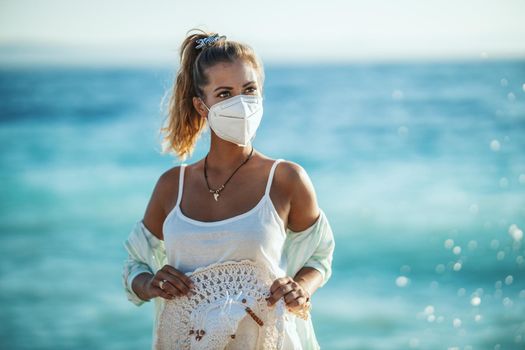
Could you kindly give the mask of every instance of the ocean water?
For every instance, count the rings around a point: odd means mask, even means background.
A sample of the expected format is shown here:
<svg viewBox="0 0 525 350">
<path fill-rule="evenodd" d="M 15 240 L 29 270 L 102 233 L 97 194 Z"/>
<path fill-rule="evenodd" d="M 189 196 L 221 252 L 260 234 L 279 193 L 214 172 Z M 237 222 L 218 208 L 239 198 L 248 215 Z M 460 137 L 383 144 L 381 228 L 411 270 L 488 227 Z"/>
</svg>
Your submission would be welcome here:
<svg viewBox="0 0 525 350">
<path fill-rule="evenodd" d="M 295 161 L 305 168 L 313 182 L 319 202 L 331 222 L 336 241 L 331 280 L 314 294 L 312 314 L 318 339 L 323 349 L 525 349 L 525 160 L 525 60 L 421 62 L 332 65 L 266 65 L 265 114 L 253 145 L 268 156 Z M 153 319 L 153 303 L 136 307 L 127 300 L 120 282 L 125 252 L 123 243 L 135 222 L 141 219 L 157 178 L 167 169 L 180 163 L 174 156 L 161 154 L 159 128 L 163 121 L 161 99 L 171 86 L 175 70 L 170 67 L 128 68 L 38 67 L 0 68 L 0 158 L 1 166 L 0 277 L 0 347 L 4 349 L 149 349 Z M 202 158 L 207 152 L 210 135 L 204 134 L 188 163 Z"/>
</svg>

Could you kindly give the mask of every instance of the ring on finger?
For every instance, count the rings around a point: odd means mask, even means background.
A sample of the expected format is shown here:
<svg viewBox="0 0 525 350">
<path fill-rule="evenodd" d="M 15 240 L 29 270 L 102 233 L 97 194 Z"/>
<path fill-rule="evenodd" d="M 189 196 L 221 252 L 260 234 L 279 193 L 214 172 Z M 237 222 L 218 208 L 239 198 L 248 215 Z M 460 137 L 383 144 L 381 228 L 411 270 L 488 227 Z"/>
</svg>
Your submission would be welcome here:
<svg viewBox="0 0 525 350">
<path fill-rule="evenodd" d="M 159 283 L 160 290 L 161 289 L 163 289 L 163 286 L 166 281 L 167 283 L 167 280 L 161 280 Z"/>
</svg>

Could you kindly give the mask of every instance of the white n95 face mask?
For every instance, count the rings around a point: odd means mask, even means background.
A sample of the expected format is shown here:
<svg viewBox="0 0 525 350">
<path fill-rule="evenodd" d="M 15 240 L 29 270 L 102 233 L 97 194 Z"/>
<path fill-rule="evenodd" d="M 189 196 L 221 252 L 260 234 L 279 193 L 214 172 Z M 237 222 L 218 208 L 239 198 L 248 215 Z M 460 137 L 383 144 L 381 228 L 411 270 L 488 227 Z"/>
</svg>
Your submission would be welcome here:
<svg viewBox="0 0 525 350">
<path fill-rule="evenodd" d="M 252 141 L 254 137 L 263 115 L 263 98 L 255 95 L 238 95 L 219 102 L 209 108 L 203 103 L 209 111 L 208 116 L 208 122 L 210 127 L 216 134 L 220 138 L 236 144 L 240 146 L 245 146 Z"/>
</svg>

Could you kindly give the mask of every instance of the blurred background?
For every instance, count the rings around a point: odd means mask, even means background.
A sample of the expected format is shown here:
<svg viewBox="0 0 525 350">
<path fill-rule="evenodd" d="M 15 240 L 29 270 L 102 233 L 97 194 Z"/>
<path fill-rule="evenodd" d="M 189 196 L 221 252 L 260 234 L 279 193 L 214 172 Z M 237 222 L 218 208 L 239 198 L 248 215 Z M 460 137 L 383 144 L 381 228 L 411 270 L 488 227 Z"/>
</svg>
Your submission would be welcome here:
<svg viewBox="0 0 525 350">
<path fill-rule="evenodd" d="M 0 0 L 0 218 L 0 348 L 6 349 L 150 349 L 153 318 L 153 302 L 136 307 L 126 299 L 121 283 L 121 270 L 126 254 L 123 244 L 136 221 L 141 220 L 155 182 L 164 171 L 180 163 L 174 156 L 161 154 L 159 129 L 164 121 L 163 96 L 170 92 L 178 64 L 178 49 L 189 28 L 200 27 L 252 45 L 266 66 L 265 112 L 254 146 L 271 157 L 293 160 L 305 168 L 313 181 L 320 205 L 330 220 L 336 240 L 332 280 L 315 294 L 312 313 L 317 337 L 323 349 L 525 349 L 525 248 L 523 241 L 525 210 L 525 4 L 522 0 L 482 1 L 300 1 L 247 3 L 239 1 L 210 2 L 156 1 Z M 209 134 L 204 134 L 188 164 L 205 156 L 209 146 Z"/>
</svg>

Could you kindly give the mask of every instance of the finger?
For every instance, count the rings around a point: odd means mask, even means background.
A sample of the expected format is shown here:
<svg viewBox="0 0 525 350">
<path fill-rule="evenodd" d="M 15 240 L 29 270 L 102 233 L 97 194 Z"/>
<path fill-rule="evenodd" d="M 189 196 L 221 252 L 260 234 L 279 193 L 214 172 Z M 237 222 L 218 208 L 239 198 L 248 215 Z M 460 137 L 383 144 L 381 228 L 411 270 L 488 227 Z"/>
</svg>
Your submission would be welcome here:
<svg viewBox="0 0 525 350">
<path fill-rule="evenodd" d="M 306 302 L 308 296 L 306 291 L 302 288 L 297 289 L 293 290 L 296 292 L 296 298 L 294 299 L 297 299 L 299 297 L 303 297 Z"/>
<path fill-rule="evenodd" d="M 166 299 L 170 300 L 175 298 L 175 295 L 169 293 L 163 290 L 158 287 L 154 287 L 153 289 L 156 296 L 159 296 L 165 299 Z"/>
<path fill-rule="evenodd" d="M 282 278 L 278 278 L 274 280 L 274 281 L 270 287 L 270 296 L 265 299 L 268 301 L 268 305 L 270 305 L 274 303 L 277 300 L 273 295 L 278 289 L 285 285 L 286 285 L 286 280 L 283 276 Z"/>
<path fill-rule="evenodd" d="M 306 304 L 308 300 L 305 296 L 298 295 L 295 299 L 291 300 L 286 300 L 286 306 L 290 309 L 300 308 Z M 290 295 L 291 293 L 287 294 Z"/>
<path fill-rule="evenodd" d="M 188 289 L 191 289 L 194 285 L 193 281 L 190 278 L 180 271 L 169 265 L 164 265 L 161 271 L 167 273 L 175 278 L 180 280 L 183 284 L 185 284 Z M 171 279 L 167 279 L 170 280 L 171 282 Z"/>
<path fill-rule="evenodd" d="M 286 284 L 281 286 L 274 291 L 267 300 L 268 300 L 268 305 L 270 306 L 272 305 L 284 295 L 291 291 L 292 289 L 291 285 L 290 284 Z"/>
<path fill-rule="evenodd" d="M 286 303 L 287 304 L 295 300 L 299 297 L 299 294 L 294 290 L 291 291 L 284 295 L 284 299 Z"/>
<path fill-rule="evenodd" d="M 290 307 L 296 307 L 305 304 L 307 299 L 303 296 L 298 296 L 298 297 L 288 302 L 286 302 L 286 305 Z"/>
<path fill-rule="evenodd" d="M 179 278 L 188 288 L 192 288 L 194 285 L 193 281 L 186 275 L 179 270 L 175 269 L 173 266 L 169 265 L 164 265 L 163 270 Z"/>
<path fill-rule="evenodd" d="M 280 287 L 290 282 L 290 277 L 286 276 L 286 277 L 277 278 L 272 284 L 270 288 L 270 292 L 272 292 L 272 293 Z"/>
<path fill-rule="evenodd" d="M 186 294 L 171 283 L 172 282 L 167 281 L 165 282 L 164 282 L 161 289 L 166 292 L 173 295 L 177 296 L 181 296 Z"/>
<path fill-rule="evenodd" d="M 157 271 L 158 281 L 156 285 L 160 288 L 160 280 L 166 280 L 161 289 L 168 291 L 169 293 L 177 295 L 176 291 L 178 290 L 178 293 L 187 294 L 190 290 L 181 280 L 169 273 L 164 271 Z"/>
</svg>

